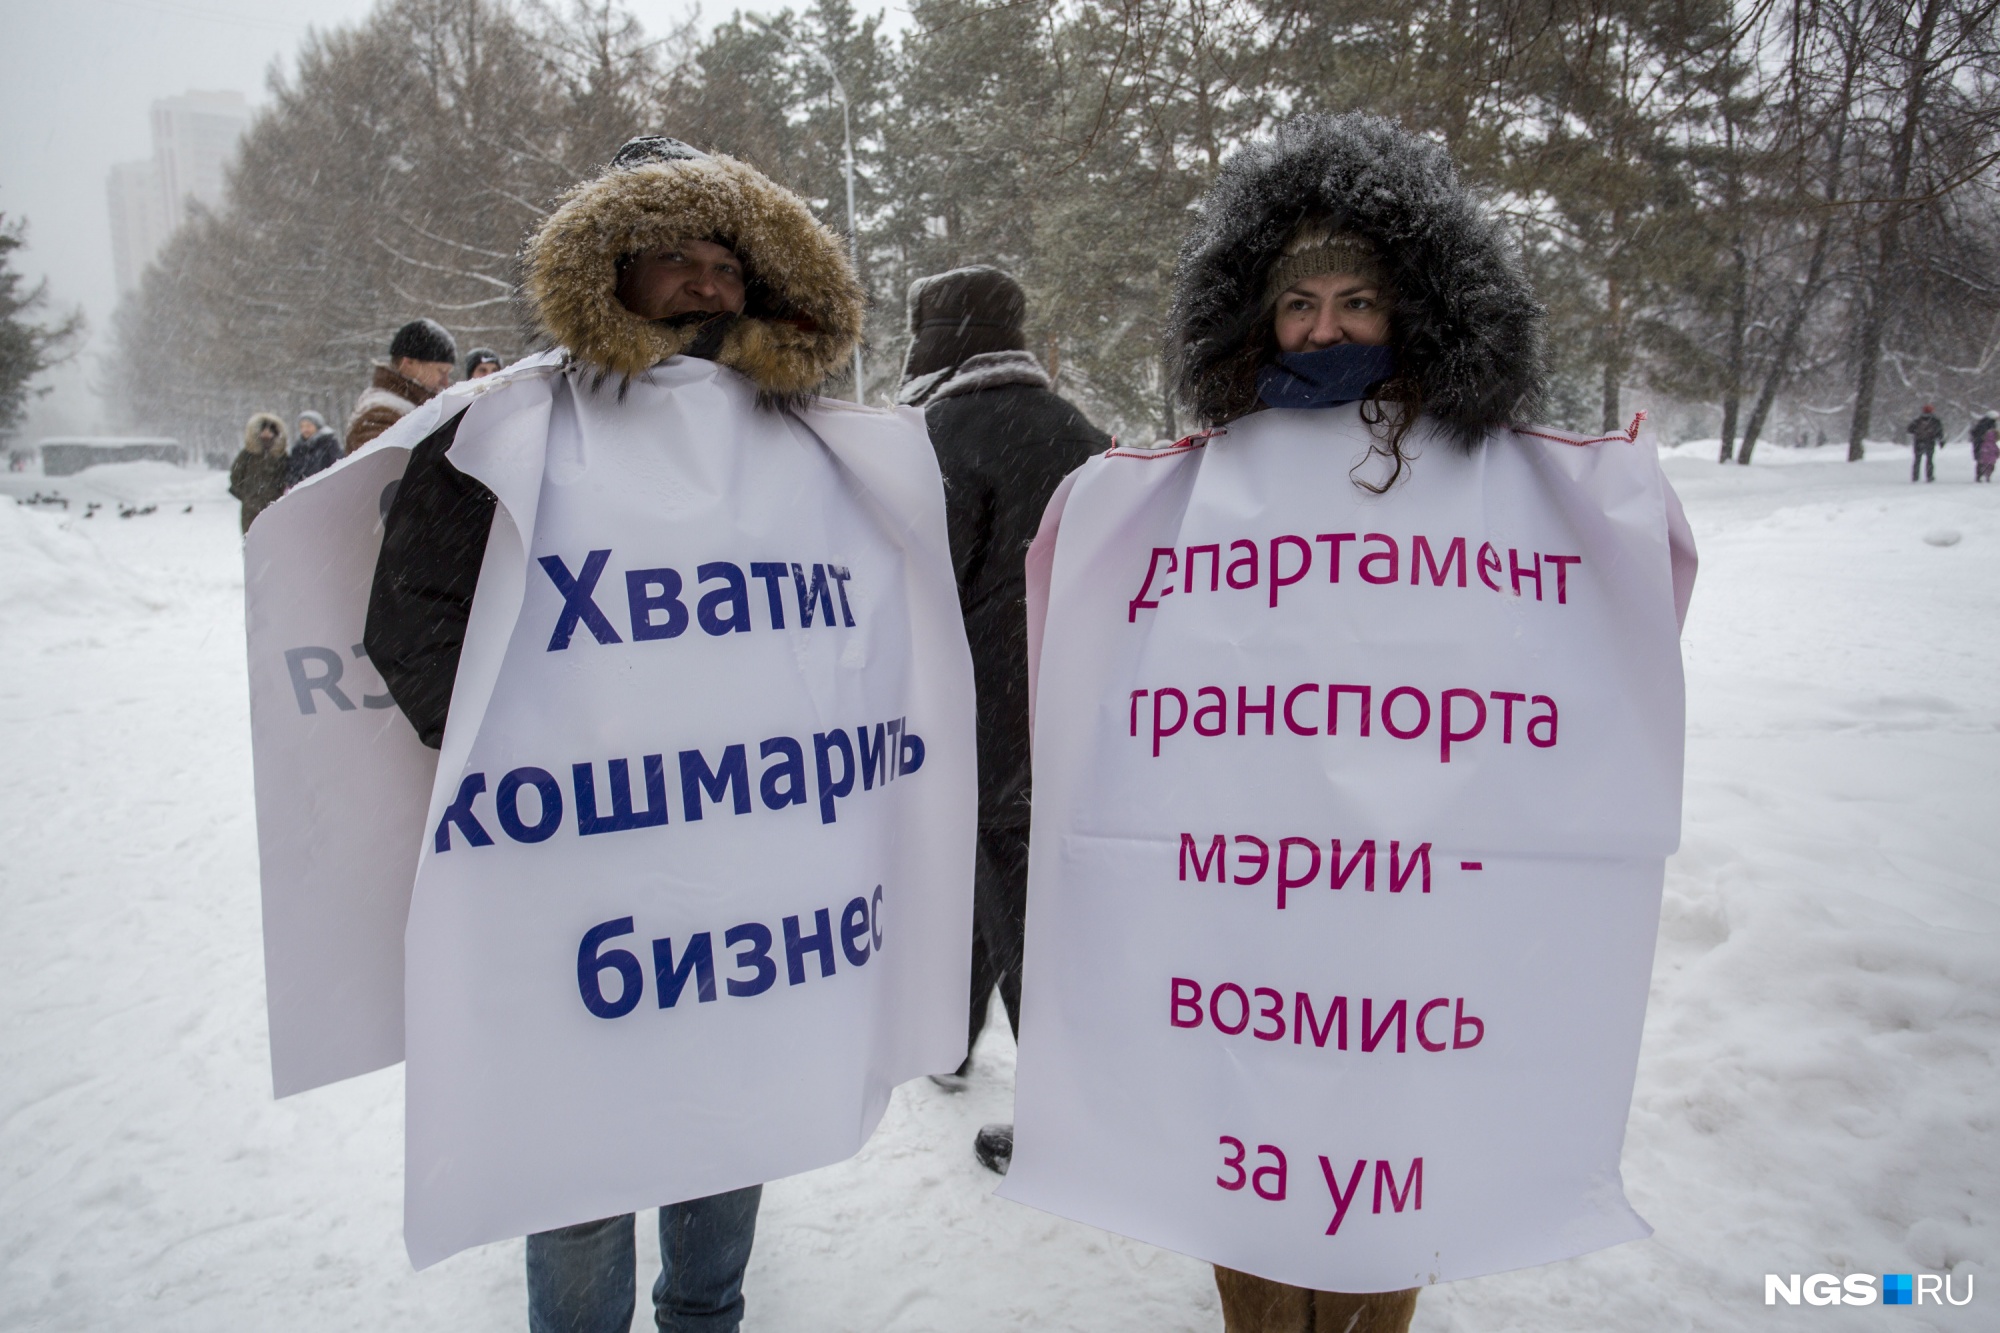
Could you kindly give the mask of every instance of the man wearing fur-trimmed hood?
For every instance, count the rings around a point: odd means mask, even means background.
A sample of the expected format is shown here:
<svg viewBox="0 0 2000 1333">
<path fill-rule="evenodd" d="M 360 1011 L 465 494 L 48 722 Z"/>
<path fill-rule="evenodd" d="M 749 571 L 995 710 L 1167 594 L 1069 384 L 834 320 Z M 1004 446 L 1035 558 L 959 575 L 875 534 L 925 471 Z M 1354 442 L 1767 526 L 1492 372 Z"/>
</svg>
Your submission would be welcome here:
<svg viewBox="0 0 2000 1333">
<path fill-rule="evenodd" d="M 660 1200 L 661 1273 L 653 1294 L 660 1329 L 734 1331 L 763 1180 L 848 1156 L 873 1128 L 894 1082 L 955 1063 L 962 1051 L 974 793 L 970 664 L 956 613 L 938 476 L 919 418 L 815 398 L 859 338 L 863 298 L 842 244 L 795 196 L 740 162 L 658 137 L 635 140 L 563 199 L 526 246 L 526 294 L 552 350 L 450 391 L 426 420 L 387 517 L 364 638 L 367 654 L 424 742 L 443 751 L 408 927 L 409 1249 L 420 1266 L 469 1245 L 526 1231 L 531 1329 L 624 1330 L 634 1307 L 633 1207 Z M 887 952 L 877 920 L 885 895 L 899 914 Z"/>
</svg>

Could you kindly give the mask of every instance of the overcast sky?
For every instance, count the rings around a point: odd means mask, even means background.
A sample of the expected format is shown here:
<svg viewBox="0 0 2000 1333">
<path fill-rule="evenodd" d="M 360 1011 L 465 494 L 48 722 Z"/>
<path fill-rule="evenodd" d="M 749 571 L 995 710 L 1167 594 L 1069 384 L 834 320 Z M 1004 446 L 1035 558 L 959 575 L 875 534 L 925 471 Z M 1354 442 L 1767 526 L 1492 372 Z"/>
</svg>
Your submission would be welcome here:
<svg viewBox="0 0 2000 1333">
<path fill-rule="evenodd" d="M 255 107 L 267 102 L 266 83 L 274 64 L 285 71 L 310 26 L 333 27 L 358 21 L 373 7 L 372 0 L 0 0 L 0 213 L 27 219 L 30 231 L 21 266 L 33 278 L 48 277 L 54 302 L 84 308 L 92 330 L 91 344 L 76 366 L 60 376 L 55 406 L 66 430 L 88 427 L 94 406 L 81 394 L 94 373 L 93 358 L 103 346 L 116 298 L 105 179 L 113 163 L 150 157 L 149 105 L 156 99 L 193 90 L 240 90 Z M 630 0 L 629 5 L 651 32 L 662 32 L 690 11 L 690 0 Z M 741 5 L 751 11 L 776 10 L 782 0 Z M 709 4 L 703 16 L 723 17 L 731 6 Z"/>
</svg>

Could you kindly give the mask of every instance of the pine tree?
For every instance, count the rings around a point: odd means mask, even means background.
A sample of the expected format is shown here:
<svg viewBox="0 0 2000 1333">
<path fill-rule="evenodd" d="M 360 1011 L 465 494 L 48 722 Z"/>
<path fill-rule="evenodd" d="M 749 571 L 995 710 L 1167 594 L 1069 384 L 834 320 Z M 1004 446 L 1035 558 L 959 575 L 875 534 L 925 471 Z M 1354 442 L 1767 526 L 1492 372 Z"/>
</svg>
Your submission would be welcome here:
<svg viewBox="0 0 2000 1333">
<path fill-rule="evenodd" d="M 71 356 L 84 328 L 81 312 L 73 312 L 50 323 L 40 323 L 28 318 L 48 304 L 47 281 L 26 288 L 24 276 L 14 268 L 14 253 L 25 246 L 26 224 L 20 218 L 10 222 L 0 213 L 0 438 L 12 437 L 25 415 L 36 377 Z"/>
</svg>

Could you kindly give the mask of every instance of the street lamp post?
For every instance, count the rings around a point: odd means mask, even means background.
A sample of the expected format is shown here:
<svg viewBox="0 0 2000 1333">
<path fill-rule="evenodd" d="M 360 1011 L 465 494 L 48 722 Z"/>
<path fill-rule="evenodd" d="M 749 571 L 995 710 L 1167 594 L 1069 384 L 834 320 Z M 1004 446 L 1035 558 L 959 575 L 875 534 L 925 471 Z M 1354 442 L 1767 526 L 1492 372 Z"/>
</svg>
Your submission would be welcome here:
<svg viewBox="0 0 2000 1333">
<path fill-rule="evenodd" d="M 852 258 L 857 280 L 860 276 L 861 266 L 855 196 L 855 172 L 852 142 L 850 105 L 841 80 L 830 58 L 820 49 L 801 47 L 824 68 L 832 82 L 834 94 L 841 104 L 843 116 L 843 140 L 847 211 Z M 854 348 L 854 400 L 858 405 L 864 402 L 863 355 L 858 339 Z"/>
</svg>

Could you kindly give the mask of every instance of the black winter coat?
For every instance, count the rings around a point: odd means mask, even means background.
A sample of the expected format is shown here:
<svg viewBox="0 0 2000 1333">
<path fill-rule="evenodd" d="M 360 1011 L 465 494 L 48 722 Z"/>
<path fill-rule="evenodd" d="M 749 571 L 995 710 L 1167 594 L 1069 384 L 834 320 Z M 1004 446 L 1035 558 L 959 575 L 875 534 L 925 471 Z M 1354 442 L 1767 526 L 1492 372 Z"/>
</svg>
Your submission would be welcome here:
<svg viewBox="0 0 2000 1333">
<path fill-rule="evenodd" d="M 1064 477 L 1113 442 L 1072 405 L 1048 389 L 1013 384 L 937 399 L 924 410 L 944 478 L 949 535 L 977 689 L 977 736 L 982 827 L 1026 827 L 1030 814 L 1030 783 L 1025 585 L 1025 557 L 1051 495 Z"/>
<path fill-rule="evenodd" d="M 489 488 L 455 468 L 445 457 L 463 416 L 460 412 L 416 445 L 385 520 L 385 531 L 372 586 L 363 641 L 367 655 L 423 743 L 435 749 L 441 745 L 457 669 L 497 500 Z"/>
<path fill-rule="evenodd" d="M 302 438 L 289 450 L 285 482 L 287 491 L 306 478 L 330 467 L 342 457 L 341 443 L 329 432 L 323 431 L 309 438 Z"/>
</svg>

